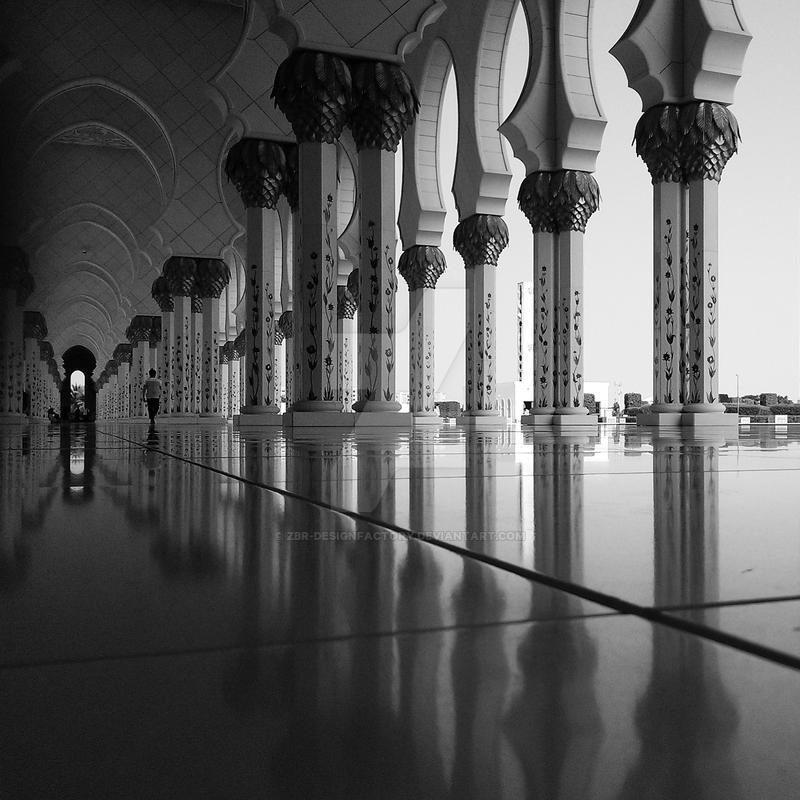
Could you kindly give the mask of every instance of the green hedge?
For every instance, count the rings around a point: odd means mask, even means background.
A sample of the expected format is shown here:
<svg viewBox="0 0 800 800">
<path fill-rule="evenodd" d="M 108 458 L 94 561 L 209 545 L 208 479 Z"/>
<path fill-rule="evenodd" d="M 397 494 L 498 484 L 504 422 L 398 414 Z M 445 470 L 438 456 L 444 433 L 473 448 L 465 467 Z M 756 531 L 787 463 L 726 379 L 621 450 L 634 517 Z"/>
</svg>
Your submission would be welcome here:
<svg viewBox="0 0 800 800">
<path fill-rule="evenodd" d="M 740 416 L 751 417 L 759 417 L 757 416 L 767 417 L 771 416 L 770 408 L 758 405 L 740 405 L 738 408 L 738 412 Z M 737 404 L 725 404 L 725 412 L 735 414 L 737 413 Z"/>
<path fill-rule="evenodd" d="M 800 405 L 796 404 L 778 404 L 769 406 L 769 410 L 772 414 L 783 415 L 800 415 Z"/>
</svg>

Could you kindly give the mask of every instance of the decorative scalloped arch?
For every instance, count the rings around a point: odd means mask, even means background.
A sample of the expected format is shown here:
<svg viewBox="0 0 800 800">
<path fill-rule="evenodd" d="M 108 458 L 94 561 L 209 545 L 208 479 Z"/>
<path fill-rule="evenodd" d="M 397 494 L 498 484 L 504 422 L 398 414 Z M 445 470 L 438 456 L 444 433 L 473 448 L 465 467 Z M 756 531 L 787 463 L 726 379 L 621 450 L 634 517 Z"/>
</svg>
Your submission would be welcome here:
<svg viewBox="0 0 800 800">
<path fill-rule="evenodd" d="M 424 59 L 417 84 L 420 103 L 419 115 L 403 137 L 403 170 L 401 199 L 398 222 L 404 249 L 415 244 L 441 246 L 446 210 L 445 199 L 440 177 L 439 150 L 441 143 L 441 112 L 445 86 L 453 68 L 453 56 L 444 40 L 437 38 L 431 44 Z"/>
<path fill-rule="evenodd" d="M 118 95 L 130 103 L 149 120 L 153 123 L 160 133 L 167 150 L 170 173 L 169 187 L 164 180 L 160 182 L 168 198 L 174 189 L 178 170 L 177 159 L 174 147 L 166 127 L 154 109 L 140 97 L 125 87 L 102 77 L 93 76 L 61 84 L 38 99 L 33 105 L 20 125 L 17 146 L 24 151 L 38 148 L 37 138 L 25 136 L 37 116 L 50 104 L 58 98 L 75 91 L 102 89 Z M 111 127 L 103 120 L 101 124 Z"/>
</svg>

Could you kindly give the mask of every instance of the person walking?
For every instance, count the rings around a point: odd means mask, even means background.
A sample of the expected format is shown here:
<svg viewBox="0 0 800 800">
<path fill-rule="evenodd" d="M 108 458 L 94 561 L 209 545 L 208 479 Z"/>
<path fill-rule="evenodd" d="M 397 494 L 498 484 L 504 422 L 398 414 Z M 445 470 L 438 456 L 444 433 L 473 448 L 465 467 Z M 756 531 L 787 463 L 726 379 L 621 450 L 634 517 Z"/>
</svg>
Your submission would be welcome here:
<svg viewBox="0 0 800 800">
<path fill-rule="evenodd" d="M 146 403 L 151 426 L 155 424 L 155 418 L 158 412 L 160 404 L 160 398 L 162 391 L 162 386 L 161 381 L 156 378 L 156 369 L 149 369 L 149 378 L 144 382 L 143 389 L 143 397 Z"/>
</svg>

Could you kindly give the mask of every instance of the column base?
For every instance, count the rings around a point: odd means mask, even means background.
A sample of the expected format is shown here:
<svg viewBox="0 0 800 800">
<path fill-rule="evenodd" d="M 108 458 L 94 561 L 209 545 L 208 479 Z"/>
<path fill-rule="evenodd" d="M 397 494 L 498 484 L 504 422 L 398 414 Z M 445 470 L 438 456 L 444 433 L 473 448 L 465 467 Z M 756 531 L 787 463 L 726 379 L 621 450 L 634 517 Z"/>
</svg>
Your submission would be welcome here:
<svg viewBox="0 0 800 800">
<path fill-rule="evenodd" d="M 506 430 L 509 424 L 509 420 L 495 412 L 468 412 L 456 418 L 456 425 L 471 430 Z"/>
<path fill-rule="evenodd" d="M 346 412 L 335 414 L 328 412 L 308 412 L 291 410 L 283 415 L 283 426 L 288 427 L 317 428 L 353 428 L 376 427 L 409 428 L 413 425 L 413 416 L 409 413 L 385 412 L 370 412 L 366 413 Z"/>
<path fill-rule="evenodd" d="M 343 405 L 341 401 L 318 401 L 303 400 L 293 403 L 291 409 L 286 413 L 297 412 L 338 413 L 342 413 L 343 409 Z M 242 407 L 243 412 L 245 407 Z"/>
<path fill-rule="evenodd" d="M 353 411 L 360 413 L 391 412 L 399 412 L 402 408 L 401 404 L 395 401 L 367 400 L 357 400 L 352 407 Z"/>
<path fill-rule="evenodd" d="M 572 430 L 584 428 L 596 429 L 599 424 L 598 416 L 595 414 L 576 414 L 554 414 L 553 419 L 553 429 L 557 431 L 560 430 Z"/>
<path fill-rule="evenodd" d="M 659 429 L 681 427 L 684 414 L 680 411 L 666 411 L 662 412 L 654 411 L 637 415 L 636 426 Z"/>
<path fill-rule="evenodd" d="M 717 428 L 728 430 L 738 430 L 739 425 L 739 421 L 738 415 L 721 412 L 707 412 L 695 413 L 686 411 L 683 413 L 682 426 L 686 428 L 696 429 Z"/>
<path fill-rule="evenodd" d="M 553 424 L 554 414 L 550 413 L 551 414 L 525 414 L 520 417 L 520 424 L 524 427 L 528 427 L 538 429 L 552 428 Z"/>
<path fill-rule="evenodd" d="M 20 413 L 2 412 L 0 415 L 0 425 L 5 425 L 22 424 L 28 422 L 28 417 Z"/>
<path fill-rule="evenodd" d="M 445 423 L 443 418 L 437 414 L 422 413 L 418 414 L 414 413 L 412 416 L 414 426 L 439 426 Z"/>
<path fill-rule="evenodd" d="M 276 413 L 274 412 L 256 413 L 250 412 L 234 416 L 233 420 L 234 426 L 238 428 L 261 427 L 282 427 L 285 423 L 285 414 Z"/>
<path fill-rule="evenodd" d="M 280 408 L 274 404 L 267 405 L 244 405 L 240 407 L 240 415 L 256 415 L 277 414 L 280 412 Z"/>
</svg>

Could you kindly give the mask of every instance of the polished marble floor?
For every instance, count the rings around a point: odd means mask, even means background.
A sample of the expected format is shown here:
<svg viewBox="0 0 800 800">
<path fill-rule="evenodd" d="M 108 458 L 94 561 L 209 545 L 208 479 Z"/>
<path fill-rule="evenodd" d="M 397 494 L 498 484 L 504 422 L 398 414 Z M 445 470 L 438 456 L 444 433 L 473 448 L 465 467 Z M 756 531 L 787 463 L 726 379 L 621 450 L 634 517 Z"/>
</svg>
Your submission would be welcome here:
<svg viewBox="0 0 800 800">
<path fill-rule="evenodd" d="M 105 423 L 92 427 L 0 428 L 0 799 L 20 798 L 254 798 L 630 800 L 796 800 L 800 790 L 800 429 L 753 428 L 738 435 L 670 436 L 608 426 L 593 435 L 555 436 L 516 429 L 469 433 L 455 427 L 409 431 L 301 431 L 134 425 Z"/>
</svg>

